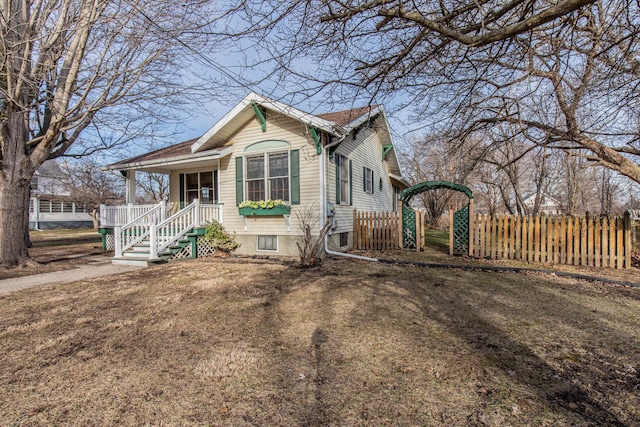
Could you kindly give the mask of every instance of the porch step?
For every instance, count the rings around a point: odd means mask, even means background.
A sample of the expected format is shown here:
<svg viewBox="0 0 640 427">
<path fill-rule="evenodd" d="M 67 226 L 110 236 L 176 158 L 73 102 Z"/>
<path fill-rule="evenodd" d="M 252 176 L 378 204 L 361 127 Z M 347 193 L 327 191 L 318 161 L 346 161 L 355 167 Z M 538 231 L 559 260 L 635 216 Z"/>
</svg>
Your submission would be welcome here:
<svg viewBox="0 0 640 427">
<path fill-rule="evenodd" d="M 180 239 L 160 253 L 158 254 L 160 258 L 168 260 L 183 249 L 185 247 L 190 244 L 189 239 Z"/>
<path fill-rule="evenodd" d="M 114 257 L 112 260 L 112 264 L 117 265 L 124 265 L 137 266 L 148 267 L 150 259 L 147 258 L 133 257 L 122 257 L 118 258 Z"/>
</svg>

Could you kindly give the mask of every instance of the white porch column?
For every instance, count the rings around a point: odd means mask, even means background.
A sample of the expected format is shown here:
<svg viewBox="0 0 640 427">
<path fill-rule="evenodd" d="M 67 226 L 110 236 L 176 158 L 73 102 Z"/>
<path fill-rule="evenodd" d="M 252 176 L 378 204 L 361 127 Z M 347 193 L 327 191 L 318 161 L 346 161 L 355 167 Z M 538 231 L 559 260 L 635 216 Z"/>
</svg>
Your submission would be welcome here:
<svg viewBox="0 0 640 427">
<path fill-rule="evenodd" d="M 128 204 L 135 204 L 136 198 L 136 179 L 135 170 L 128 170 L 124 172 L 126 184 L 126 194 L 125 198 L 126 198 L 125 202 Z"/>
</svg>

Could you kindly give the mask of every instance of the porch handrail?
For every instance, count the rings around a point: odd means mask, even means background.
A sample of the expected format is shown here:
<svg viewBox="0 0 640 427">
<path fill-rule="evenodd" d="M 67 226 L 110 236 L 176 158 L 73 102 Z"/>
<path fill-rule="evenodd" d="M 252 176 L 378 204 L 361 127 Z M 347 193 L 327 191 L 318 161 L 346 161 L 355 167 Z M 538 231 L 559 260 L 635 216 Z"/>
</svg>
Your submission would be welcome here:
<svg viewBox="0 0 640 427">
<path fill-rule="evenodd" d="M 200 203 L 200 223 L 197 225 L 204 225 L 214 220 L 221 224 L 223 223 L 223 204 L 204 204 Z"/>
<path fill-rule="evenodd" d="M 142 241 L 149 236 L 153 226 L 163 221 L 165 214 L 165 203 L 162 201 L 151 209 L 142 211 L 140 215 L 122 226 L 115 226 L 114 231 L 114 236 L 115 240 L 114 244 L 116 257 L 121 257 L 124 252 Z"/>
<path fill-rule="evenodd" d="M 100 227 L 108 227 L 123 226 L 134 220 L 158 206 L 157 204 L 151 204 L 137 205 L 131 204 L 116 206 L 109 206 L 102 204 L 100 206 Z"/>
<path fill-rule="evenodd" d="M 200 220 L 201 206 L 198 199 L 194 199 L 192 203 L 168 218 L 158 224 L 151 224 L 149 236 L 150 238 L 150 259 L 157 258 L 158 254 L 175 242 L 196 226 L 200 225 Z"/>
</svg>

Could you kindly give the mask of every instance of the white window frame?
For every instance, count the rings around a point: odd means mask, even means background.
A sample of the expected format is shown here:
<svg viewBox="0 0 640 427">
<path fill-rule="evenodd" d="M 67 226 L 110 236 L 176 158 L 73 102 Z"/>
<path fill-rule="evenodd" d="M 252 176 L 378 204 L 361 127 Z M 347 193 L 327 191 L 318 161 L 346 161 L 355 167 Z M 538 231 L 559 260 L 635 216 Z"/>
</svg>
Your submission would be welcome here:
<svg viewBox="0 0 640 427">
<path fill-rule="evenodd" d="M 365 192 L 371 194 L 375 193 L 374 192 L 374 174 L 373 170 L 367 167 L 364 167 L 364 171 L 365 187 Z"/>
<path fill-rule="evenodd" d="M 346 156 L 336 153 L 336 157 L 338 168 L 338 178 L 340 182 L 340 205 L 350 205 L 350 196 L 349 192 L 350 188 L 349 173 L 349 169 L 348 164 L 349 160 Z M 343 178 L 343 174 L 347 176 Z"/>
<path fill-rule="evenodd" d="M 256 238 L 256 251 L 259 252 L 268 252 L 273 253 L 278 252 L 279 248 L 279 236 L 277 235 L 257 235 Z M 275 237 L 275 249 L 260 249 L 260 244 L 259 246 L 260 238 L 261 237 Z"/>
<path fill-rule="evenodd" d="M 285 176 L 277 176 L 273 177 L 269 175 L 269 156 L 278 154 L 282 154 L 286 156 L 287 164 L 287 198 L 280 198 L 286 202 L 290 202 L 291 198 L 291 161 L 290 150 L 275 150 L 273 151 L 268 151 L 248 154 L 244 156 L 244 200 L 258 201 L 259 200 L 267 200 L 271 199 L 271 183 L 273 179 L 280 179 L 285 178 Z M 263 171 L 264 174 L 262 178 L 248 178 L 249 168 L 248 164 L 250 158 L 254 158 L 256 157 L 262 157 Z M 249 198 L 249 181 L 256 181 L 261 179 L 264 183 L 264 198 L 256 200 Z"/>
<path fill-rule="evenodd" d="M 187 180 L 188 175 L 196 174 L 198 179 L 197 197 L 202 204 L 203 199 L 202 194 L 202 174 L 211 174 L 212 184 L 211 190 L 212 192 L 209 198 L 212 200 L 211 204 L 215 204 L 219 202 L 219 193 L 217 183 L 219 179 L 219 175 L 215 169 L 211 170 L 189 171 L 183 173 L 184 199 L 186 205 L 189 199 L 189 193 L 197 190 L 193 189 L 188 189 Z"/>
</svg>

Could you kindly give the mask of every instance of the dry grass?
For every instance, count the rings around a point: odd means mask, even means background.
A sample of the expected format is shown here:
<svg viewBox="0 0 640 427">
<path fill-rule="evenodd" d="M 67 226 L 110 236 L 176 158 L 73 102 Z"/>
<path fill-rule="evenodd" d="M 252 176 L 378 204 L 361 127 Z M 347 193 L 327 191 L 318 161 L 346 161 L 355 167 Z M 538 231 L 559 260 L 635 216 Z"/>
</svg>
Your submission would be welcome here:
<svg viewBox="0 0 640 427">
<path fill-rule="evenodd" d="M 271 425 L 523 425 L 638 425 L 640 421 L 640 290 L 584 283 L 536 275 L 482 273 L 394 266 L 339 260 L 330 261 L 315 269 L 303 270 L 269 261 L 228 259 L 191 261 L 150 268 L 133 273 L 77 283 L 36 288 L 0 296 L 1 425 Z"/>
<path fill-rule="evenodd" d="M 14 268 L 6 270 L 0 268 L 0 280 L 31 275 L 71 269 L 79 265 L 88 263 L 93 256 L 107 253 L 101 249 L 101 237 L 96 230 L 79 229 L 65 230 L 30 231 L 33 247 L 29 249 L 29 256 L 40 265 L 35 266 Z"/>
</svg>

